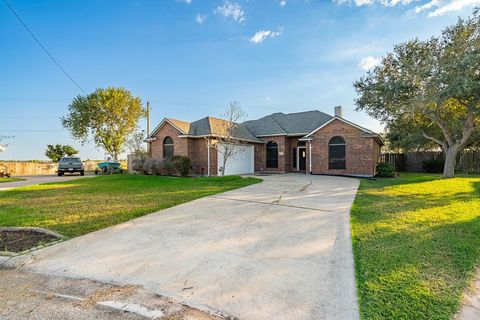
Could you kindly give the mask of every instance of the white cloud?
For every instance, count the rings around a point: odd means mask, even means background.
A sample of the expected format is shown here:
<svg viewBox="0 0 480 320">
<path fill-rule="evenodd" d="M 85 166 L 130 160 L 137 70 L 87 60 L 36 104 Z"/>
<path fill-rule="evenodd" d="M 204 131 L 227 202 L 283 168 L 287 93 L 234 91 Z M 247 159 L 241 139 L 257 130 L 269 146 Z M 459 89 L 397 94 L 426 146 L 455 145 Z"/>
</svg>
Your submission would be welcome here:
<svg viewBox="0 0 480 320">
<path fill-rule="evenodd" d="M 273 38 L 278 36 L 282 34 L 283 30 L 283 29 L 281 26 L 277 32 L 269 30 L 260 30 L 253 35 L 250 39 L 250 42 L 257 44 L 261 43 L 268 38 Z"/>
<path fill-rule="evenodd" d="M 287 1 L 285 0 L 280 0 L 279 3 L 281 7 L 285 6 L 287 3 Z"/>
<path fill-rule="evenodd" d="M 392 7 L 398 5 L 398 4 L 405 5 L 409 4 L 415 0 L 335 0 L 333 1 L 339 4 L 352 4 L 356 6 L 360 6 L 371 5 L 375 3 L 377 3 L 387 7 Z"/>
<path fill-rule="evenodd" d="M 422 2 L 422 4 L 418 5 L 412 11 L 416 13 L 427 12 L 428 17 L 433 17 L 440 16 L 445 14 L 463 9 L 463 8 L 478 5 L 480 5 L 480 0 L 408 0 L 332 0 L 340 5 L 344 4 L 348 4 L 358 6 L 366 6 L 376 4 L 382 5 L 386 7 L 394 7 L 398 5 L 402 5 L 406 6 L 415 2 Z"/>
<path fill-rule="evenodd" d="M 177 2 L 182 2 L 187 4 L 191 4 L 192 2 L 192 0 L 177 0 Z"/>
<path fill-rule="evenodd" d="M 447 13 L 457 11 L 462 9 L 465 7 L 476 5 L 480 4 L 480 0 L 460 0 L 440 1 L 436 1 L 434 0 L 429 3 L 436 2 L 430 7 L 435 7 L 436 9 L 428 13 L 429 18 L 430 17 L 434 17 L 443 15 Z"/>
<path fill-rule="evenodd" d="M 195 21 L 199 24 L 203 24 L 207 18 L 207 16 L 203 14 L 197 14 L 195 17 Z"/>
<path fill-rule="evenodd" d="M 420 6 L 415 7 L 415 13 L 418 13 L 429 10 L 433 7 L 434 7 L 440 4 L 440 1 L 438 0 L 432 0 Z"/>
<path fill-rule="evenodd" d="M 358 66 L 367 71 L 373 68 L 381 62 L 381 59 L 372 56 L 362 57 L 361 59 L 358 65 Z"/>
<path fill-rule="evenodd" d="M 225 1 L 223 5 L 218 7 L 215 11 L 215 13 L 223 16 L 226 18 L 230 18 L 239 23 L 241 23 L 245 21 L 245 13 L 242 9 L 240 5 L 236 3 L 233 3 L 227 0 L 228 1 Z"/>
</svg>

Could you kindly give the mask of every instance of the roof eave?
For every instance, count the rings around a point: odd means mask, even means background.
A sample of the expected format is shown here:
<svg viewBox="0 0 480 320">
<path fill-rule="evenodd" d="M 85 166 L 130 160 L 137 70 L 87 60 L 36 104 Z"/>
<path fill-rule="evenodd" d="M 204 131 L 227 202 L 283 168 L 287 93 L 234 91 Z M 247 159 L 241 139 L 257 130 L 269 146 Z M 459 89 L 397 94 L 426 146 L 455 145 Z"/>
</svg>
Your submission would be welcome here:
<svg viewBox="0 0 480 320">
<path fill-rule="evenodd" d="M 222 138 L 221 136 L 217 135 L 180 135 L 177 137 L 186 138 Z M 249 142 L 261 144 L 265 144 L 267 142 L 260 140 L 255 140 L 242 138 L 232 137 L 232 139 L 236 140 Z"/>
<path fill-rule="evenodd" d="M 180 128 L 167 118 L 164 118 L 156 128 L 151 132 L 147 138 L 154 138 L 156 134 L 165 123 L 169 123 L 171 125 L 176 129 L 183 134 L 187 134 L 185 131 Z"/>
</svg>

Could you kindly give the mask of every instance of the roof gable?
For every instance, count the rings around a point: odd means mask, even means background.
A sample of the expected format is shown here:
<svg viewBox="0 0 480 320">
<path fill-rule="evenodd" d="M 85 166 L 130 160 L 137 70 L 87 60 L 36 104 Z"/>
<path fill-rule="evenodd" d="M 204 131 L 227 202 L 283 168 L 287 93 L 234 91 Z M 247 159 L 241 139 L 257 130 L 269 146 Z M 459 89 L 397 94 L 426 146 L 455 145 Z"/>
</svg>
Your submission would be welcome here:
<svg viewBox="0 0 480 320">
<path fill-rule="evenodd" d="M 328 121 L 317 128 L 316 128 L 303 137 L 302 139 L 306 139 L 310 138 L 317 132 L 328 125 L 334 122 L 335 121 L 340 121 L 348 125 L 356 128 L 363 132 L 366 136 L 370 136 L 376 138 L 378 138 L 381 143 L 383 144 L 383 140 L 381 139 L 380 135 L 370 130 L 360 126 L 343 118 L 335 116 L 333 118 Z"/>
<path fill-rule="evenodd" d="M 152 138 L 154 138 L 160 129 L 167 123 L 171 125 L 182 134 L 187 134 L 189 130 L 190 123 L 174 119 L 168 118 L 164 118 L 156 128 L 151 132 L 147 138 L 147 139 Z"/>
</svg>

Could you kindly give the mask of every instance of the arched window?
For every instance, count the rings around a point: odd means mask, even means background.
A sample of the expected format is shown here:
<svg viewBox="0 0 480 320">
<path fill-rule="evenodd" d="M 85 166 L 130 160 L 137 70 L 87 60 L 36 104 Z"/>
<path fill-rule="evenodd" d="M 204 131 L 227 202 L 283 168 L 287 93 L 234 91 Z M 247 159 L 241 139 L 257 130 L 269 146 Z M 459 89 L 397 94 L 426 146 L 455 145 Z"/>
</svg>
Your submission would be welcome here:
<svg viewBox="0 0 480 320">
<path fill-rule="evenodd" d="M 164 139 L 163 144 L 163 157 L 166 159 L 170 159 L 173 157 L 174 153 L 174 148 L 173 139 L 170 137 L 168 136 Z"/>
<path fill-rule="evenodd" d="M 269 168 L 278 168 L 278 147 L 277 143 L 271 141 L 267 143 L 266 148 L 266 167 Z"/>
<path fill-rule="evenodd" d="M 341 137 L 337 136 L 330 139 L 329 144 L 329 169 L 346 169 L 346 147 L 345 140 Z"/>
</svg>

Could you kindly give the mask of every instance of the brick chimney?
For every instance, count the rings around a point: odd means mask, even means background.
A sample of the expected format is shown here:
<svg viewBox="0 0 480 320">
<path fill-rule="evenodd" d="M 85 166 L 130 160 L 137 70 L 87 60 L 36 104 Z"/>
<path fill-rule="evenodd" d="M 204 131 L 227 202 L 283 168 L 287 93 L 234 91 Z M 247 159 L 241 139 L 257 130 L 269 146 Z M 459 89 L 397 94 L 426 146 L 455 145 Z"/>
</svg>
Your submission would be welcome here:
<svg viewBox="0 0 480 320">
<path fill-rule="evenodd" d="M 343 117 L 343 113 L 342 106 L 335 106 L 334 111 L 334 115 L 337 117 Z"/>
</svg>

